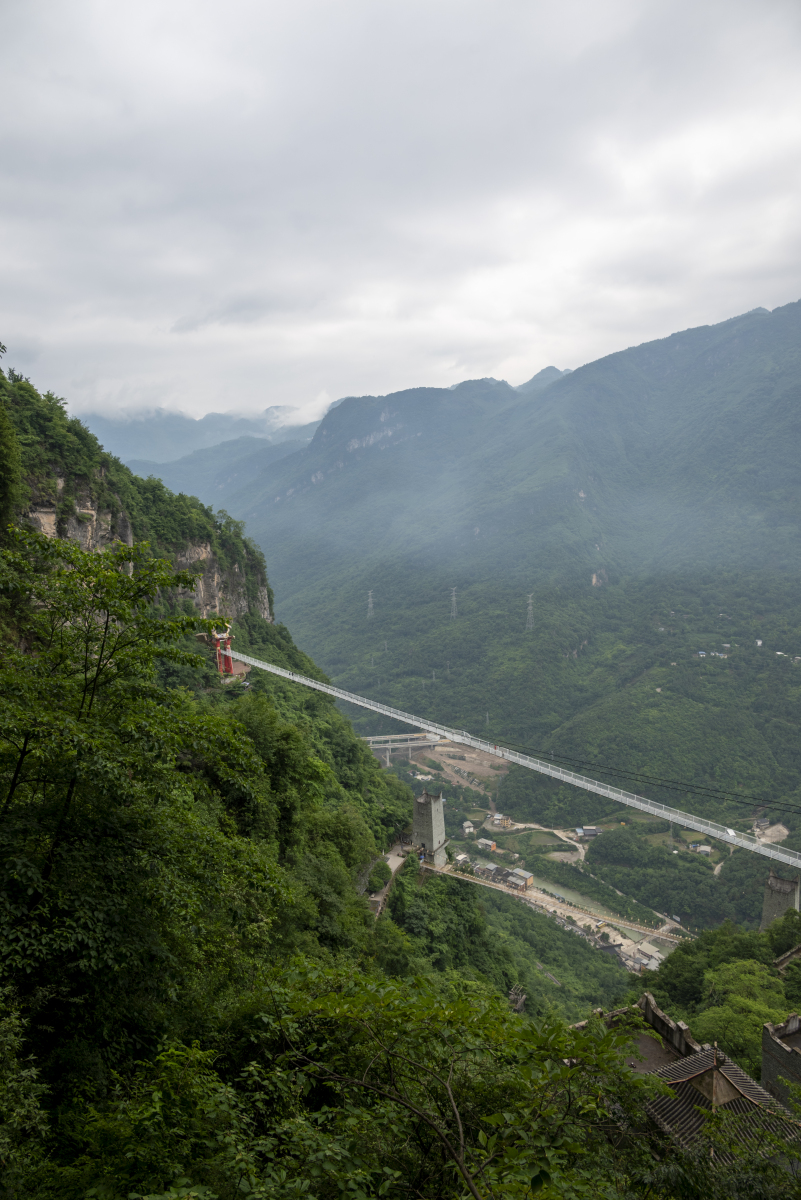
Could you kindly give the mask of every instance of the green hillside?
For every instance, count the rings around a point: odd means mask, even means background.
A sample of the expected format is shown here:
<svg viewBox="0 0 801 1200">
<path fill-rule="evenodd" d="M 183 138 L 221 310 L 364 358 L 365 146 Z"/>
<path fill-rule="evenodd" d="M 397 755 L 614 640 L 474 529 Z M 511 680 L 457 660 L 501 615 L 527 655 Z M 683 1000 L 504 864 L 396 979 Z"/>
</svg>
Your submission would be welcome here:
<svg viewBox="0 0 801 1200">
<path fill-rule="evenodd" d="M 623 998 L 631 978 L 602 952 L 516 901 L 461 880 L 432 877 L 407 860 L 377 921 L 365 894 L 383 850 L 409 818 L 412 792 L 373 758 L 329 698 L 266 675 L 224 687 L 201 636 L 211 628 L 182 596 L 195 577 L 172 562 L 196 538 L 262 589 L 265 563 L 234 520 L 127 472 L 53 396 L 42 396 L 24 379 L 0 376 L 5 525 L 0 546 L 0 1015 L 0 1185 L 8 1196 L 166 1200 L 367 1196 L 526 1196 L 534 1178 L 542 1195 L 670 1196 L 645 1180 L 655 1163 L 647 1146 L 609 1143 L 609 1133 L 641 1118 L 648 1085 L 627 1066 L 628 1034 L 566 1025 Z M 322 676 L 285 627 L 265 620 L 253 607 L 233 624 L 238 647 L 277 663 Z M 82 549 L 80 517 L 89 502 L 148 540 Z M 55 502 L 66 537 L 30 529 L 29 514 Z M 664 1145 L 661 1153 L 693 1179 L 694 1163 Z M 512 986 L 525 993 L 523 1015 L 512 1012 L 507 997 Z"/>
<path fill-rule="evenodd" d="M 126 464 L 135 475 L 143 478 L 156 477 L 171 491 L 193 495 L 215 508 L 226 506 L 231 497 L 252 483 L 265 467 L 305 447 L 309 439 L 272 442 L 267 439 L 250 436 L 235 438 L 213 447 L 196 450 L 172 462 L 164 463 L 126 456 Z"/>
<path fill-rule="evenodd" d="M 588 771 L 672 804 L 747 829 L 757 812 L 801 833 L 799 755 L 801 657 L 799 435 L 801 303 L 768 312 L 762 310 L 626 350 L 527 390 L 493 380 L 346 400 L 325 417 L 309 447 L 271 466 L 230 505 L 269 556 L 282 617 L 338 685 L 416 713 L 545 754 L 582 762 Z M 497 804 L 521 818 L 571 824 L 601 816 L 598 801 L 515 768 L 502 785 Z M 739 855 L 713 883 L 718 900 L 693 914 L 698 925 L 722 920 L 734 910 L 751 924 L 758 920 L 764 864 L 748 865 L 749 888 L 723 887 Z M 362 733 L 388 730 L 390 724 L 356 711 L 348 714 Z M 527 630 L 527 596 L 533 599 L 533 629 Z M 374 617 L 367 619 L 367 591 L 373 591 Z M 455 586 L 458 617 L 449 615 Z M 726 795 L 694 795 L 699 787 Z"/>
<path fill-rule="evenodd" d="M 553 574 L 576 571 L 589 582 L 591 574 L 733 565 L 797 569 L 799 520 L 796 460 L 801 303 L 769 313 L 759 310 L 716 326 L 691 330 L 588 364 L 532 394 L 493 380 L 472 381 L 449 390 L 421 388 L 382 397 L 348 398 L 326 416 L 308 448 L 265 470 L 263 480 L 243 492 L 232 507 L 259 541 L 270 542 L 287 604 L 321 578 L 322 566 L 358 559 L 359 578 L 378 564 L 417 571 L 445 568 L 459 586 L 497 572 L 523 589 Z"/>
</svg>

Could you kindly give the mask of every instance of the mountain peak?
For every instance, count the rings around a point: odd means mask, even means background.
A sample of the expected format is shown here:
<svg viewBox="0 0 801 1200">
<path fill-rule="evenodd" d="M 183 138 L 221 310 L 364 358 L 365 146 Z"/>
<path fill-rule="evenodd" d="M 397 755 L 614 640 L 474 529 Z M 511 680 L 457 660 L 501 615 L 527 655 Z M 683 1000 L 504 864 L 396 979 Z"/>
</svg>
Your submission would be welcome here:
<svg viewBox="0 0 801 1200">
<path fill-rule="evenodd" d="M 561 370 L 553 366 L 549 366 L 536 373 L 530 380 L 514 388 L 518 393 L 525 394 L 536 392 L 543 389 L 563 376 L 569 374 L 570 370 Z"/>
</svg>

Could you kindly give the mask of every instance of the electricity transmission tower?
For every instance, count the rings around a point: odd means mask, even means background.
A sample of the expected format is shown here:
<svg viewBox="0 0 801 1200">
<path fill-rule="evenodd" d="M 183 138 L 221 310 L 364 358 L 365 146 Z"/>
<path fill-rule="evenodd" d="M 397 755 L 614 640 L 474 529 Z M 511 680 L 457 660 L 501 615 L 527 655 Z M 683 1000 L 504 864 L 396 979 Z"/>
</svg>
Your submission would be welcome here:
<svg viewBox="0 0 801 1200">
<path fill-rule="evenodd" d="M 368 602 L 367 617 L 372 618 L 374 614 L 373 605 L 373 593 L 371 589 L 368 593 Z"/>
<path fill-rule="evenodd" d="M 527 608 L 526 631 L 532 631 L 534 627 L 533 598 L 533 593 L 528 595 L 527 604 Z"/>
<path fill-rule="evenodd" d="M 457 603 L 456 596 L 457 588 L 455 587 L 451 589 L 451 619 L 455 619 L 457 616 Z"/>
</svg>

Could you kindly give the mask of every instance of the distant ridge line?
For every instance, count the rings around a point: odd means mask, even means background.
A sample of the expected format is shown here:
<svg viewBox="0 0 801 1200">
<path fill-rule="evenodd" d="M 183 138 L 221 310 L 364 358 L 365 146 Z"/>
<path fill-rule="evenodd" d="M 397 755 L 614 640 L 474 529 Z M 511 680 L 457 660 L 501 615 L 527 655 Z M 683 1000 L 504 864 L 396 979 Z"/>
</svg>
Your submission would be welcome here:
<svg viewBox="0 0 801 1200">
<path fill-rule="evenodd" d="M 464 731 L 459 731 L 302 675 L 234 651 L 222 651 L 234 659 L 345 701 L 439 735 L 459 744 L 467 745 L 497 757 L 636 809 L 662 818 L 738 847 L 801 870 L 801 853 L 760 842 L 754 837 L 609 785 L 585 776 L 476 737 Z"/>
</svg>

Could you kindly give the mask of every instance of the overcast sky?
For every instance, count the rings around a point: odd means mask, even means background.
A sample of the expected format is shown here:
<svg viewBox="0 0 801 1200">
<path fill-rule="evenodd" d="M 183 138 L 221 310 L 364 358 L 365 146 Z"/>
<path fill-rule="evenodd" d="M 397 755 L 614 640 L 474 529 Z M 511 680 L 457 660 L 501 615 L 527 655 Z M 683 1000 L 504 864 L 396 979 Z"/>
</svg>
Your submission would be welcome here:
<svg viewBox="0 0 801 1200">
<path fill-rule="evenodd" d="M 136 0 L 3 0 L 0 84 L 0 338 L 10 349 L 4 362 L 66 397 L 75 413 L 160 406 L 191 412 L 260 410 L 272 404 L 298 405 L 310 416 L 329 399 L 491 375 L 518 384 L 548 364 L 569 368 L 652 337 L 801 298 L 801 7 L 796 0 L 295 0 Z"/>
</svg>

